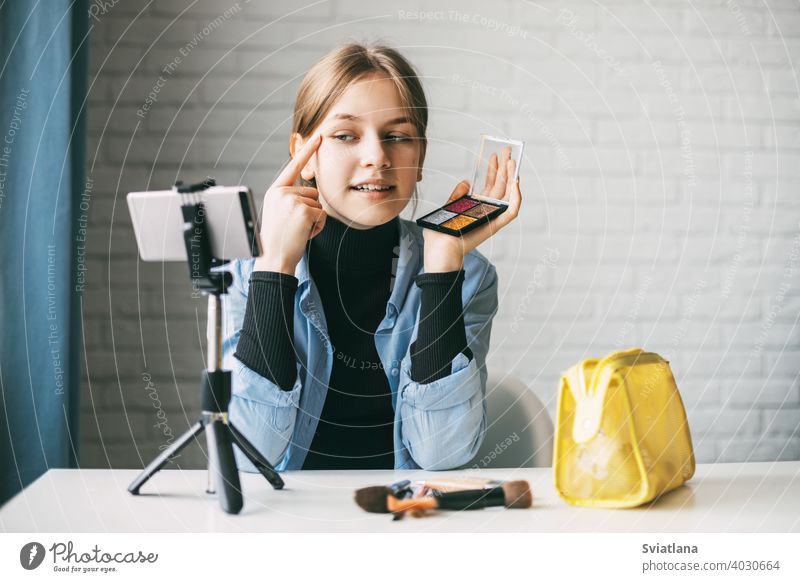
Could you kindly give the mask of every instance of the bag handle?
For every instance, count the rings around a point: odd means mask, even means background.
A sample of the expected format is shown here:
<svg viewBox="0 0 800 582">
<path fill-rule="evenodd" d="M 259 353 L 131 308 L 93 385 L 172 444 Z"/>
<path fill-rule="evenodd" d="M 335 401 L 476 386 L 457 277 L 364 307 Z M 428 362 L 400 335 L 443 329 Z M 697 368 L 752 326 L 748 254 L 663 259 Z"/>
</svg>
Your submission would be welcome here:
<svg viewBox="0 0 800 582">
<path fill-rule="evenodd" d="M 607 389 L 611 382 L 615 369 L 611 363 L 617 359 L 645 352 L 639 348 L 631 349 L 612 353 L 599 360 L 595 359 L 586 359 L 572 367 L 566 373 L 576 402 L 576 411 L 573 426 L 573 440 L 577 443 L 585 442 L 595 437 L 601 425 L 604 400 Z M 594 366 L 591 378 L 587 381 L 586 368 Z M 576 388 L 572 388 L 573 382 Z"/>
</svg>

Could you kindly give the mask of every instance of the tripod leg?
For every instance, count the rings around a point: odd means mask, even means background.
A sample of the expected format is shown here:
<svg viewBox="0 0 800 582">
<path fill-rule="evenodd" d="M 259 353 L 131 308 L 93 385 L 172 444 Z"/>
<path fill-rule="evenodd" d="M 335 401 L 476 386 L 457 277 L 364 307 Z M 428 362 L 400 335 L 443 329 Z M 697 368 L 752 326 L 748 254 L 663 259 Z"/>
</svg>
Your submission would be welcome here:
<svg viewBox="0 0 800 582">
<path fill-rule="evenodd" d="M 128 491 L 137 496 L 142 485 L 146 482 L 168 462 L 170 458 L 178 453 L 191 442 L 191 440 L 203 431 L 203 423 L 198 421 L 187 431 L 176 440 L 170 447 L 166 449 L 147 466 L 128 487 Z"/>
<path fill-rule="evenodd" d="M 207 482 L 206 493 L 212 495 L 216 494 L 216 476 L 218 472 L 216 468 L 218 465 L 218 449 L 215 438 L 215 431 L 209 428 L 212 423 L 204 414 L 204 424 L 206 428 L 205 432 L 207 447 L 207 465 L 206 476 Z"/>
<path fill-rule="evenodd" d="M 209 455 L 213 460 L 211 468 L 216 474 L 217 486 L 220 504 L 224 511 L 231 514 L 238 514 L 243 505 L 243 501 L 240 482 L 233 451 L 233 438 L 226 424 L 220 421 L 212 421 L 206 425 L 206 433 L 208 437 L 209 447 L 214 449 L 214 453 Z"/>
<path fill-rule="evenodd" d="M 229 422 L 228 425 L 234 438 L 234 444 L 236 444 L 247 458 L 251 461 L 258 470 L 273 487 L 274 489 L 279 490 L 284 487 L 284 482 L 278 473 L 265 457 L 261 454 L 233 424 Z"/>
</svg>

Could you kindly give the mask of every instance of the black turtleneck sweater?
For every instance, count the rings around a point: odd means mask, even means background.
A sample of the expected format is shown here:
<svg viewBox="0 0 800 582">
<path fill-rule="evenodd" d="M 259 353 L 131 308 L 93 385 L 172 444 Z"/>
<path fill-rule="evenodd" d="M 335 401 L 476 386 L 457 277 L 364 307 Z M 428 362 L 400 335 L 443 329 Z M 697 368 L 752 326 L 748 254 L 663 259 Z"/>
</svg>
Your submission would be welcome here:
<svg viewBox="0 0 800 582">
<path fill-rule="evenodd" d="M 327 395 L 315 435 L 303 465 L 303 469 L 392 469 L 394 464 L 393 423 L 394 419 L 389 382 L 375 346 L 374 333 L 385 315 L 394 275 L 392 265 L 398 254 L 398 219 L 368 230 L 353 229 L 329 216 L 325 228 L 307 246 L 309 271 L 319 291 L 334 357 Z M 281 273 L 252 272 L 245 316 L 235 356 L 252 369 L 285 390 L 290 390 L 298 377 L 293 340 L 294 298 L 298 282 L 295 277 Z M 411 347 L 412 379 L 425 383 L 450 375 L 450 362 L 460 351 L 471 357 L 466 338 L 461 300 L 463 271 L 417 275 L 416 283 L 421 289 L 420 323 L 416 341 Z"/>
</svg>

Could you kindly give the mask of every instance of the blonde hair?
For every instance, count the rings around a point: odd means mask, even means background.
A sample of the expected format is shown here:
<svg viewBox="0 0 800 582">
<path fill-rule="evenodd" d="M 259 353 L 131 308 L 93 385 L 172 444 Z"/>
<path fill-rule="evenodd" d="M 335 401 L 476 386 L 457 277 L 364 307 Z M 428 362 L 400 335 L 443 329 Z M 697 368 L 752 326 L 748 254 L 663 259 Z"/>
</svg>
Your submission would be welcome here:
<svg viewBox="0 0 800 582">
<path fill-rule="evenodd" d="M 339 98 L 351 84 L 372 74 L 384 74 L 394 82 L 402 104 L 404 113 L 415 127 L 421 145 L 419 163 L 424 160 L 427 146 L 426 134 L 428 119 L 427 100 L 416 70 L 397 50 L 382 44 L 364 45 L 357 43 L 349 43 L 331 51 L 312 67 L 301 82 L 295 103 L 291 136 L 298 134 L 307 139 L 322 121 Z M 299 178 L 300 185 L 316 187 L 315 179 L 309 181 Z M 414 198 L 414 213 L 417 205 L 417 192 L 415 187 Z"/>
</svg>

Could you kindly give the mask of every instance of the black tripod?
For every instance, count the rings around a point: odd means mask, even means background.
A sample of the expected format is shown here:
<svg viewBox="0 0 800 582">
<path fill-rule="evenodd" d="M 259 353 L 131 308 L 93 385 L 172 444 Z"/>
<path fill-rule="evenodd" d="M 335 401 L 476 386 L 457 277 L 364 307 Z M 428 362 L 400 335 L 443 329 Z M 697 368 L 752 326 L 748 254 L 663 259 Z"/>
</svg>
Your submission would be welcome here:
<svg viewBox="0 0 800 582">
<path fill-rule="evenodd" d="M 271 464 L 228 420 L 228 405 L 231 395 L 231 371 L 222 370 L 222 312 L 221 297 L 233 280 L 229 272 L 215 272 L 211 269 L 225 264 L 212 256 L 203 202 L 192 198 L 191 193 L 203 190 L 216 184 L 211 178 L 199 184 L 184 187 L 180 181 L 176 183 L 174 191 L 185 196 L 182 211 L 184 222 L 184 236 L 193 284 L 208 296 L 208 313 L 209 329 L 208 338 L 207 369 L 203 371 L 201 378 L 202 412 L 200 420 L 150 463 L 127 488 L 133 494 L 138 496 L 141 486 L 204 430 L 206 435 L 208 452 L 208 493 L 215 493 L 215 483 L 222 509 L 227 513 L 238 514 L 243 505 L 241 487 L 233 450 L 234 443 L 275 489 L 282 489 L 285 483 Z"/>
</svg>

